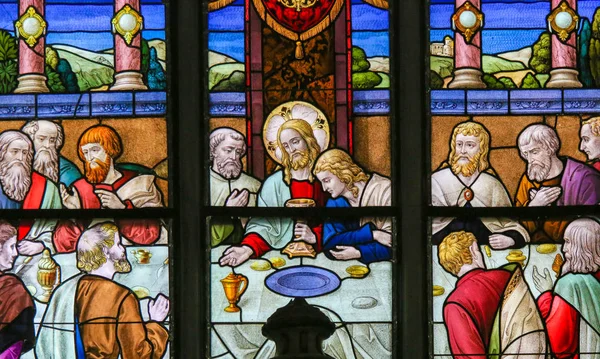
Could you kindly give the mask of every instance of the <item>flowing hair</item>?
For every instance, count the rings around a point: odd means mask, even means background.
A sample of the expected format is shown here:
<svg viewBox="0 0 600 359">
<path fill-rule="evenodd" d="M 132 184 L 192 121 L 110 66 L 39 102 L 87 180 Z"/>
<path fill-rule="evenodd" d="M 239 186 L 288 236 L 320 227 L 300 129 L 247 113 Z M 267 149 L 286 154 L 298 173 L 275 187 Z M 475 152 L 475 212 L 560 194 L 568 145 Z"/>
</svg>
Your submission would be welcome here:
<svg viewBox="0 0 600 359">
<path fill-rule="evenodd" d="M 115 235 L 118 231 L 118 227 L 113 223 L 105 222 L 96 225 L 86 230 L 81 236 L 77 242 L 77 268 L 82 271 L 88 273 L 99 268 L 108 261 L 102 249 L 109 249 L 114 245 L 115 239 Z"/>
<path fill-rule="evenodd" d="M 290 129 L 297 131 L 306 143 L 308 148 L 308 160 L 309 158 L 308 168 L 311 169 L 320 153 L 321 149 L 314 135 L 311 125 L 306 121 L 298 119 L 292 119 L 283 123 L 279 129 L 277 135 L 277 143 L 282 155 L 282 162 L 284 173 L 284 182 L 289 186 L 291 182 L 291 172 L 292 160 L 281 142 L 280 137 L 283 130 Z M 313 174 L 309 170 L 309 182 L 313 182 L 314 178 Z"/>
<path fill-rule="evenodd" d="M 330 149 L 321 154 L 317 160 L 313 172 L 315 176 L 320 172 L 329 171 L 343 183 L 344 183 L 347 189 L 352 192 L 354 199 L 358 197 L 359 188 L 354 184 L 358 182 L 367 182 L 370 177 L 355 163 L 350 155 L 343 151 L 338 149 Z"/>
<path fill-rule="evenodd" d="M 594 136 L 599 137 L 600 135 L 600 117 L 593 117 L 583 121 L 581 124 L 582 128 L 585 125 L 589 125 L 591 131 Z"/>
<path fill-rule="evenodd" d="M 469 249 L 476 239 L 473 233 L 462 231 L 458 232 L 454 232 L 445 237 L 438 247 L 438 256 L 440 265 L 447 271 L 453 275 L 457 276 L 464 264 L 472 264 L 473 260 L 472 255 Z"/>
<path fill-rule="evenodd" d="M 590 218 L 582 218 L 574 221 L 569 224 L 565 231 L 564 237 L 566 241 L 564 245 L 569 253 L 569 257 L 563 266 L 563 274 L 570 273 L 594 273 L 600 270 L 600 223 Z"/>
<path fill-rule="evenodd" d="M 456 155 L 456 139 L 459 133 L 465 136 L 473 136 L 479 138 L 480 151 L 477 164 L 480 172 L 486 171 L 490 167 L 489 160 L 490 134 L 482 125 L 476 122 L 464 122 L 459 124 L 454 128 L 450 144 L 451 150 L 447 161 L 451 164 L 453 163 L 453 159 Z"/>
</svg>

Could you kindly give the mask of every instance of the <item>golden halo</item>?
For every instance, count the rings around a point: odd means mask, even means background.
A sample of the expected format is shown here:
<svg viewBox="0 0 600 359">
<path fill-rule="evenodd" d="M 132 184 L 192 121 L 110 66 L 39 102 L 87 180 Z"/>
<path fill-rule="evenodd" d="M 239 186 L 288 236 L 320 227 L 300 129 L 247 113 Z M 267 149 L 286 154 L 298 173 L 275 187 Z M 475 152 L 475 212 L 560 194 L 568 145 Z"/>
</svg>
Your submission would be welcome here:
<svg viewBox="0 0 600 359">
<path fill-rule="evenodd" d="M 268 115 L 263 128 L 263 141 L 265 148 L 272 159 L 279 164 L 281 164 L 281 152 L 277 145 L 277 134 L 279 129 L 284 122 L 293 119 L 300 119 L 305 121 L 313 128 L 313 133 L 322 152 L 326 150 L 329 144 L 329 139 L 330 133 L 328 121 L 323 112 L 313 105 L 309 103 L 301 101 L 291 101 L 282 104 L 277 107 Z"/>
</svg>

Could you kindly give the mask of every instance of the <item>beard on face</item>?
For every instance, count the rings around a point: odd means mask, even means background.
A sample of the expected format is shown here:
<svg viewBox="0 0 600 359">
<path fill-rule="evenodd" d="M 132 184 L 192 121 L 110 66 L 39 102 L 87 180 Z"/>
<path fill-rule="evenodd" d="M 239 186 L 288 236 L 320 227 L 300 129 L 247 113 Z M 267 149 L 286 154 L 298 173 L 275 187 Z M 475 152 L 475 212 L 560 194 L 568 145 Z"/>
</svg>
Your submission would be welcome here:
<svg viewBox="0 0 600 359">
<path fill-rule="evenodd" d="M 460 164 L 462 163 L 457 162 L 463 157 L 459 154 L 455 154 L 450 161 L 450 165 L 452 172 L 456 175 L 462 174 L 465 177 L 471 177 L 479 168 L 479 161 L 482 153 L 479 153 L 471 158 L 467 158 L 469 162 Z"/>
<path fill-rule="evenodd" d="M 297 151 L 292 154 L 290 160 L 290 167 L 294 170 L 302 169 L 306 168 L 309 164 L 311 159 L 310 158 L 308 151 Z"/>
<path fill-rule="evenodd" d="M 217 168 L 217 172 L 222 176 L 227 179 L 237 178 L 240 174 L 242 170 L 242 165 L 240 161 L 232 160 L 228 159 L 222 160 L 218 160 L 216 157 L 214 160 L 216 164 Z"/>
<path fill-rule="evenodd" d="M 529 179 L 538 182 L 542 182 L 546 179 L 551 167 L 551 161 L 548 157 L 548 160 L 546 161 L 529 164 L 527 166 L 527 175 Z"/>
<path fill-rule="evenodd" d="M 131 270 L 131 265 L 124 253 L 121 257 L 114 256 L 114 258 L 112 254 L 110 256 L 111 261 L 114 263 L 114 267 L 117 273 L 129 273 Z"/>
<path fill-rule="evenodd" d="M 0 183 L 5 194 L 11 199 L 15 201 L 20 202 L 24 200 L 31 186 L 31 166 L 29 163 L 16 159 L 9 162 L 3 160 L 0 164 Z"/>
<path fill-rule="evenodd" d="M 59 178 L 59 164 L 57 150 L 54 148 L 43 147 L 35 152 L 34 162 L 33 166 L 34 170 L 42 174 L 50 179 L 58 184 Z"/>
<path fill-rule="evenodd" d="M 88 182 L 92 184 L 102 183 L 106 178 L 110 169 L 111 159 L 109 156 L 106 161 L 102 161 L 98 159 L 93 159 L 93 162 L 97 164 L 97 167 L 92 167 L 90 161 L 86 161 L 85 166 L 85 176 Z"/>
</svg>

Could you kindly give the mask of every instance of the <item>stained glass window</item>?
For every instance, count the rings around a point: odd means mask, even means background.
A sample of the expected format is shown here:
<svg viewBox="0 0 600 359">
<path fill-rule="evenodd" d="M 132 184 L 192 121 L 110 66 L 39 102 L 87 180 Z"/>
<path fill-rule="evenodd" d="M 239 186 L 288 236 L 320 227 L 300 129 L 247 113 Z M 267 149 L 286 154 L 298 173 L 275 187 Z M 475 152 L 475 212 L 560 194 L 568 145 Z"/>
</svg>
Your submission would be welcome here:
<svg viewBox="0 0 600 359">
<path fill-rule="evenodd" d="M 392 357 L 395 328 L 396 234 L 396 181 L 393 177 L 394 127 L 390 103 L 390 3 L 384 0 L 343 0 L 309 1 L 244 0 L 224 1 L 209 1 L 206 11 L 208 48 L 205 52 L 208 76 L 207 108 L 205 112 L 206 147 L 206 201 L 207 232 L 203 240 L 210 253 L 209 289 L 210 357 L 229 358 L 321 353 L 337 358 L 369 357 L 382 358 Z M 315 328 L 294 333 L 293 324 L 302 322 Z"/>
<path fill-rule="evenodd" d="M 600 2 L 587 0 L 545 1 L 453 1 L 431 0 L 429 4 L 428 93 L 429 184 L 430 246 L 430 329 L 433 333 L 429 354 L 442 357 L 478 356 L 579 357 L 598 357 L 595 299 L 600 258 L 600 223 L 593 207 L 600 204 L 600 181 L 597 146 L 597 82 L 594 26 L 598 25 Z"/>
<path fill-rule="evenodd" d="M 0 4 L 0 221 L 0 268 L 1 294 L 0 357 L 15 358 L 85 358 L 101 353 L 105 357 L 171 357 L 171 267 L 170 252 L 176 220 L 171 189 L 170 161 L 172 154 L 169 137 L 172 120 L 168 114 L 169 38 L 167 28 L 168 2 L 159 0 L 2 0 Z"/>
</svg>

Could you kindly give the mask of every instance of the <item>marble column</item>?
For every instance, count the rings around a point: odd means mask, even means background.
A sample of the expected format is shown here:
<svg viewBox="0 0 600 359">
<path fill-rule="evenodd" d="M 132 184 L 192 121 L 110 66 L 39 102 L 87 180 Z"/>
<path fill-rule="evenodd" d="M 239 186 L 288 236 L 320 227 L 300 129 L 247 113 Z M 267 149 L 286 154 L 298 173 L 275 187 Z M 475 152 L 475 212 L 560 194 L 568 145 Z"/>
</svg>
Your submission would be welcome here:
<svg viewBox="0 0 600 359">
<path fill-rule="evenodd" d="M 449 88 L 485 88 L 486 86 L 481 78 L 483 74 L 481 70 L 481 31 L 474 35 L 470 43 L 468 43 L 460 32 L 456 29 L 455 34 L 455 46 L 454 53 L 455 67 L 453 80 L 448 85 Z M 454 8 L 458 9 L 468 0 L 456 0 Z M 474 7 L 481 9 L 481 0 L 470 0 Z M 467 21 L 473 21 L 474 16 L 469 17 L 463 14 L 460 20 Z"/>
<path fill-rule="evenodd" d="M 551 36 L 551 61 L 552 69 L 550 72 L 550 78 L 546 84 L 546 88 L 578 88 L 583 86 L 578 78 L 577 61 L 577 54 L 576 31 L 569 36 L 567 41 L 563 43 L 555 32 Z M 558 26 L 563 25 L 566 29 L 571 23 L 568 21 L 574 21 L 567 12 L 559 14 L 561 18 L 556 20 Z M 551 0 L 552 11 L 559 6 L 563 0 Z M 573 9 L 577 10 L 577 0 L 565 0 Z"/>
<path fill-rule="evenodd" d="M 143 81 L 143 76 L 141 72 L 141 40 L 142 36 L 140 31 L 132 40 L 128 45 L 121 35 L 115 33 L 115 56 L 114 60 L 115 68 L 115 81 L 113 85 L 110 89 L 115 90 L 127 91 L 136 90 L 146 90 L 147 88 Z M 140 0 L 115 0 L 115 14 L 122 9 L 125 5 L 129 5 L 133 9 L 139 13 L 140 11 Z M 125 28 L 134 26 L 130 23 L 134 21 L 128 16 L 121 17 L 121 26 Z"/>
<path fill-rule="evenodd" d="M 18 85 L 14 92 L 17 93 L 47 93 L 49 90 L 46 84 L 47 78 L 45 74 L 45 35 L 42 35 L 34 46 L 30 47 L 23 37 L 19 37 L 19 57 L 18 64 L 19 70 Z M 29 8 L 33 7 L 40 16 L 44 17 L 45 9 L 45 0 L 19 0 L 19 17 L 26 13 Z M 36 33 L 41 25 L 37 19 L 29 18 L 23 24 L 23 31 L 30 33 Z"/>
</svg>

